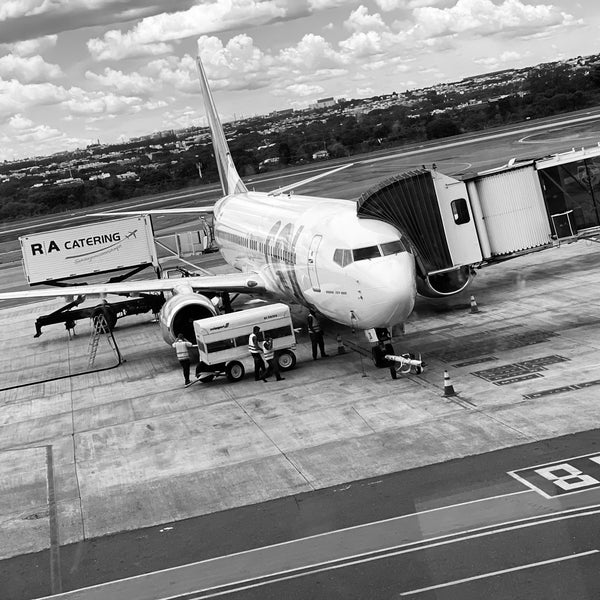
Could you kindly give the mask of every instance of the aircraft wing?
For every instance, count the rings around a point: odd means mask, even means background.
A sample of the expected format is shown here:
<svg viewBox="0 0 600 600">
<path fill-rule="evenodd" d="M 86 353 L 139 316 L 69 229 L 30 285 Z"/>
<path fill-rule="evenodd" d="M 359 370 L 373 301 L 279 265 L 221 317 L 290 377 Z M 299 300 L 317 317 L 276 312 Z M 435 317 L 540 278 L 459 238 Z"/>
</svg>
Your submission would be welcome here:
<svg viewBox="0 0 600 600">
<path fill-rule="evenodd" d="M 179 214 L 190 214 L 194 213 L 207 214 L 212 214 L 214 211 L 214 206 L 208 206 L 204 207 L 175 208 L 153 209 L 131 211 L 125 211 L 103 212 L 93 213 L 93 216 L 111 216 L 136 215 L 154 214 L 158 215 Z"/>
<path fill-rule="evenodd" d="M 134 296 L 143 292 L 151 292 L 172 291 L 176 288 L 183 286 L 191 287 L 197 293 L 214 293 L 223 292 L 260 294 L 266 292 L 265 282 L 260 274 L 256 272 L 248 272 L 244 273 L 235 273 L 167 279 L 150 279 L 109 283 L 47 288 L 38 287 L 29 290 L 0 293 L 0 300 L 42 298 L 46 298 L 83 295 L 88 296 L 103 296 L 107 294 L 130 295 Z"/>
</svg>

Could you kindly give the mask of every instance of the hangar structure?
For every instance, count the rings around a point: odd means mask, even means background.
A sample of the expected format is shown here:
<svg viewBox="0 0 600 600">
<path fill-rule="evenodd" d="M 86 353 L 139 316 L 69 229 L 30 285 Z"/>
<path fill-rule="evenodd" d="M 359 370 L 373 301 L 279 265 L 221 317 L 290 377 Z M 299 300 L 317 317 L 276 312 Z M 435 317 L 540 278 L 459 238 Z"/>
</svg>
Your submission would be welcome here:
<svg viewBox="0 0 600 600">
<path fill-rule="evenodd" d="M 366 192 L 358 199 L 357 210 L 359 217 L 379 219 L 393 224 L 411 244 L 417 263 L 419 293 L 433 297 L 458 293 L 468 285 L 476 266 L 583 237 L 588 237 L 600 231 L 600 144 L 592 148 L 571 151 L 537 159 L 511 160 L 507 165 L 461 179 L 453 178 L 434 169 L 418 169 L 388 178 Z"/>
</svg>

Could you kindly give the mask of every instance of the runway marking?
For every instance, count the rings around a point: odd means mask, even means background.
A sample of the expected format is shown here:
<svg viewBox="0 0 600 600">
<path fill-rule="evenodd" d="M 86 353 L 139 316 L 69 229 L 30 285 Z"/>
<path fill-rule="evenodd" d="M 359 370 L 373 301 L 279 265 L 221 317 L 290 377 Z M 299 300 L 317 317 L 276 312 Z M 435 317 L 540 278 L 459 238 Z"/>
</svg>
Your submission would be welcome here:
<svg viewBox="0 0 600 600">
<path fill-rule="evenodd" d="M 507 532 L 565 520 L 573 518 L 584 517 L 600 514 L 600 503 L 592 506 L 569 509 L 552 514 L 544 514 L 448 534 L 423 540 L 348 556 L 292 568 L 263 575 L 258 575 L 241 580 L 218 584 L 213 586 L 167 596 L 153 596 L 153 600 L 196 600 L 210 598 L 293 579 L 410 553 L 494 535 Z M 117 584 L 131 582 L 159 575 L 163 576 L 171 571 L 188 569 L 242 554 L 248 555 L 269 549 L 295 543 L 301 540 L 291 541 L 205 560 L 190 564 L 96 585 L 64 593 L 57 596 L 44 597 L 38 600 L 57 600 L 75 595 L 79 598 L 85 598 L 85 592 L 100 588 L 111 588 Z M 328 532 L 300 539 L 309 539 L 337 532 Z M 371 524 L 366 524 L 347 529 L 354 529 Z M 127 597 L 133 597 L 132 590 Z M 389 519 L 380 522 L 393 520 Z"/>
<path fill-rule="evenodd" d="M 600 487 L 600 454 L 596 452 L 543 464 L 510 471 L 507 474 L 547 499 L 551 499 L 560 496 L 587 491 L 591 489 L 596 489 Z"/>
<path fill-rule="evenodd" d="M 356 530 L 364 527 L 391 522 L 433 512 L 469 505 L 481 502 L 509 497 L 532 492 L 533 490 L 528 489 L 520 491 L 497 495 L 448 505 L 390 518 L 312 535 L 265 546 L 255 549 L 238 552 L 213 558 L 168 568 L 157 571 L 142 574 L 85 587 L 78 590 L 74 590 L 61 594 L 61 598 L 66 598 L 83 590 L 91 590 L 122 582 L 131 581 L 146 578 L 152 575 L 161 574 L 165 574 L 170 572 L 194 567 L 202 564 L 206 564 L 226 558 L 247 554 L 251 554 L 260 550 L 275 548 L 297 543 L 302 541 L 320 538 L 346 531 Z M 49 599 L 52 597 L 44 597 L 37 600 Z M 182 596 L 181 594 L 171 598 L 178 598 Z M 169 600 L 167 597 L 161 600 Z"/>
<path fill-rule="evenodd" d="M 600 552 L 598 549 L 593 550 L 539 562 L 526 564 L 520 566 L 496 571 L 445 583 L 400 593 L 400 596 L 406 596 L 418 594 L 423 592 L 461 584 L 470 582 L 512 572 L 523 570 L 535 567 L 579 558 Z"/>
<path fill-rule="evenodd" d="M 442 539 L 451 536 L 461 536 L 460 532 L 432 539 L 439 540 L 432 543 L 413 542 L 402 546 L 398 546 L 396 551 L 387 551 L 395 549 L 385 549 L 324 562 L 302 567 L 295 568 L 266 575 L 254 577 L 226 584 L 222 584 L 188 593 L 179 594 L 172 596 L 156 598 L 156 600 L 202 600 L 221 596 L 276 583 L 352 566 L 437 547 L 493 535 L 519 529 L 582 516 L 588 516 L 600 514 L 600 510 L 564 515 L 553 518 L 487 531 L 470 530 L 466 532 L 477 531 L 471 535 L 462 536 L 454 539 Z M 599 550 L 593 550 L 583 554 L 599 553 Z M 413 591 L 399 595 L 405 595 L 417 592 Z M 412 548 L 406 546 L 421 544 Z M 441 588 L 449 584 L 441 584 Z M 426 591 L 424 588 L 417 591 Z"/>
</svg>

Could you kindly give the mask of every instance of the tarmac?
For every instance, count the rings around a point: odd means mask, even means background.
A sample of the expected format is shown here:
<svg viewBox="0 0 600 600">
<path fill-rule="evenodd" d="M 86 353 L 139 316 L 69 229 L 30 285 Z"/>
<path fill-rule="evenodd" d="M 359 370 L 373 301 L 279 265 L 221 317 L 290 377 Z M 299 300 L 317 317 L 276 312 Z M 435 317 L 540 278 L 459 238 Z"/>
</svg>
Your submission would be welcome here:
<svg viewBox="0 0 600 600">
<path fill-rule="evenodd" d="M 46 327 L 41 338 L 33 339 L 35 316 L 59 307 L 60 301 L 44 302 L 0 310 L 0 374 L 0 559 L 47 549 L 51 539 L 62 544 L 174 521 L 457 458 L 600 427 L 600 273 L 600 243 L 581 241 L 525 255 L 481 269 L 471 287 L 463 294 L 440 301 L 420 299 L 402 335 L 393 339 L 397 353 L 421 353 L 427 364 L 424 373 L 391 379 L 389 370 L 374 368 L 364 336 L 332 324 L 325 330 L 328 358 L 312 361 L 307 333 L 298 334 L 298 366 L 285 374 L 285 381 L 255 382 L 252 375 L 233 385 L 223 378 L 186 387 L 173 350 L 166 345 L 148 314 L 121 319 L 113 335 L 125 361 L 120 365 L 106 335 L 101 338 L 94 364 L 89 366 L 90 324 L 80 321 L 71 339 L 62 325 Z M 456 396 L 445 395 L 443 372 L 447 371 Z M 341 334 L 347 352 L 337 355 L 336 334 Z M 52 456 L 53 477 L 48 480 L 48 446 Z M 470 296 L 474 296 L 478 311 L 471 309 Z"/>
</svg>

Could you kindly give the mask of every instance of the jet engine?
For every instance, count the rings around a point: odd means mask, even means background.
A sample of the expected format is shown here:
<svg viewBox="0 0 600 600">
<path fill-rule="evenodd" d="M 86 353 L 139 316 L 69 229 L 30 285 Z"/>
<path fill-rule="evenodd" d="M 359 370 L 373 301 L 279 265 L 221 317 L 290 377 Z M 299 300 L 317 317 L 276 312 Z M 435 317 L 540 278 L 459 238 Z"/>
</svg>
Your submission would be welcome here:
<svg viewBox="0 0 600 600">
<path fill-rule="evenodd" d="M 186 285 L 174 290 L 174 294 L 163 306 L 159 315 L 159 319 L 162 337 L 169 344 L 173 343 L 181 332 L 187 340 L 195 344 L 196 340 L 193 325 L 193 321 L 217 315 L 218 311 L 208 297 L 195 293 Z"/>
<path fill-rule="evenodd" d="M 420 268 L 417 272 L 417 290 L 420 295 L 430 298 L 439 298 L 460 293 L 469 285 L 473 278 L 475 273 L 469 265 L 460 267 L 460 268 L 432 274 L 424 275 Z"/>
</svg>

